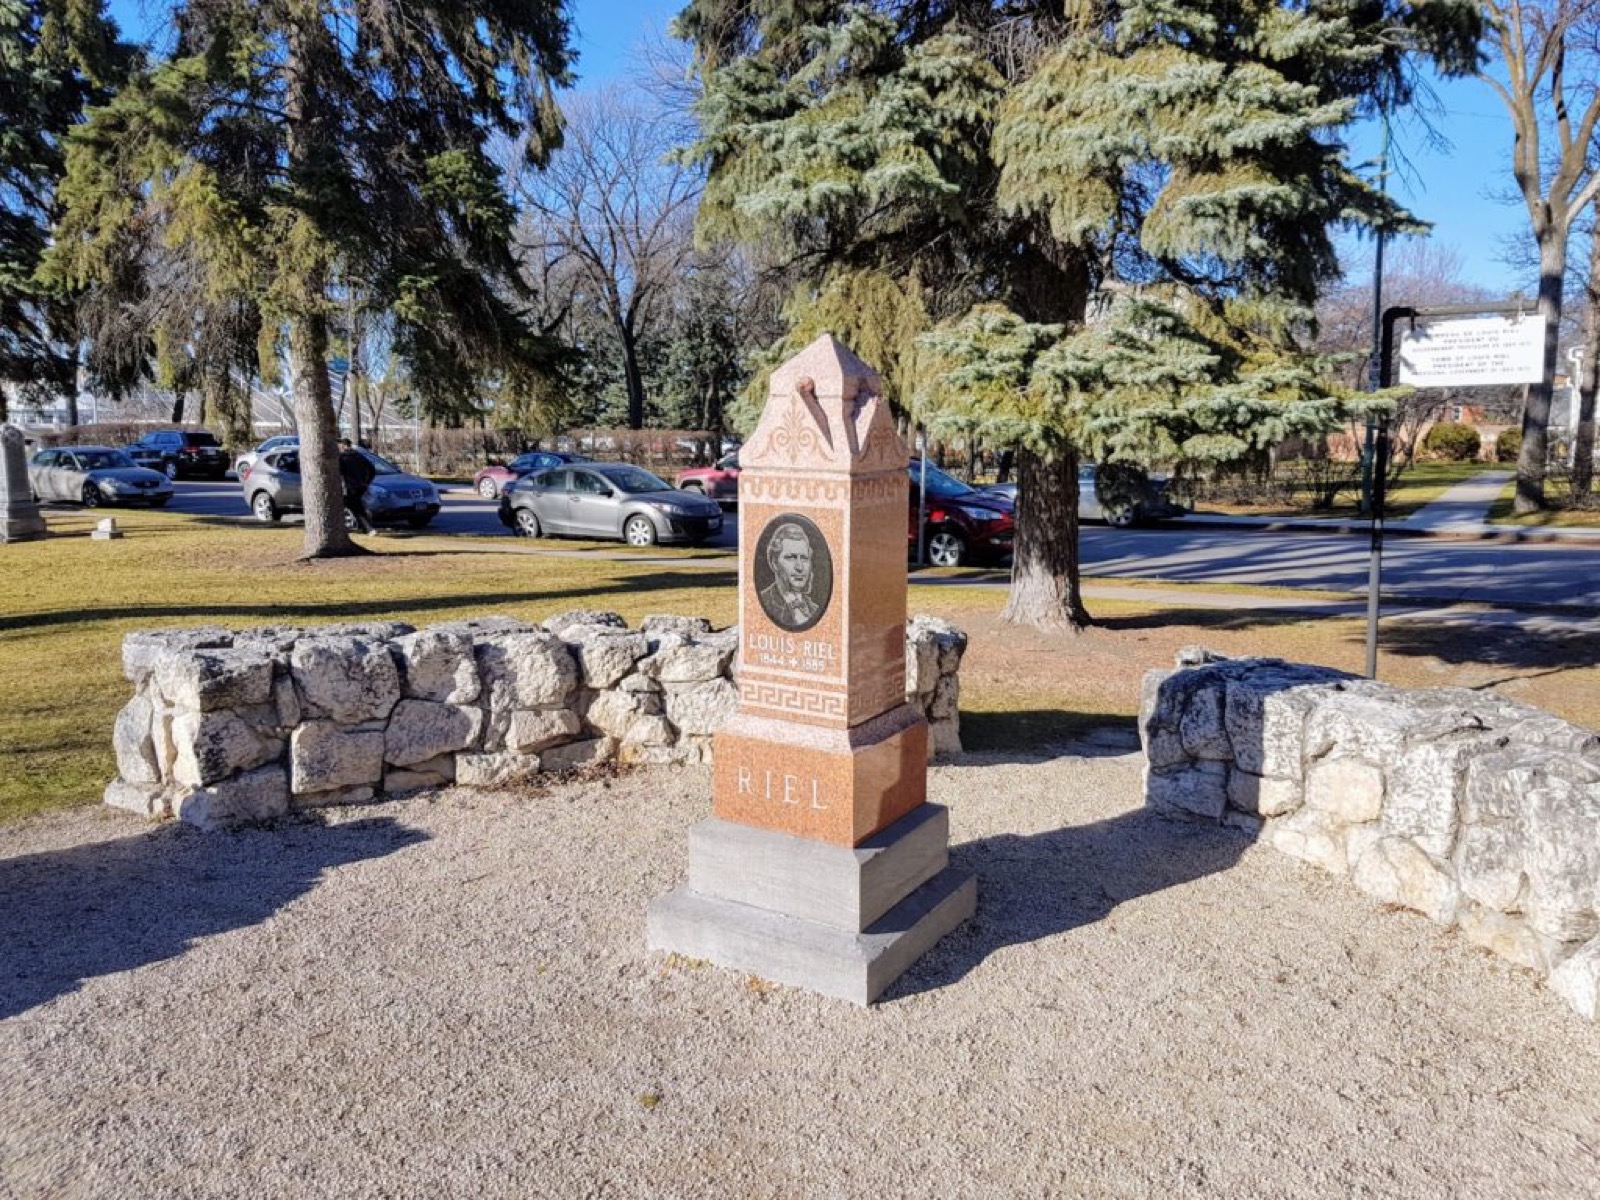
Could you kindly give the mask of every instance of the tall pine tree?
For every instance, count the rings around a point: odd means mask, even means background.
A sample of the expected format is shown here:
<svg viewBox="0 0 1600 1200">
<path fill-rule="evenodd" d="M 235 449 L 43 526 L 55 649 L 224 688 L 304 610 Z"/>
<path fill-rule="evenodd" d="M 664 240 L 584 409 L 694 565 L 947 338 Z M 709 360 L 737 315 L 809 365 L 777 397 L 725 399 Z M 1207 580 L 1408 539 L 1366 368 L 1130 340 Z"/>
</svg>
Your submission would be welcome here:
<svg viewBox="0 0 1600 1200">
<path fill-rule="evenodd" d="M 266 350 L 281 335 L 291 369 L 306 497 L 306 557 L 352 552 L 343 526 L 328 359 L 341 280 L 354 280 L 373 307 L 394 314 L 394 353 L 407 364 L 420 398 L 450 402 L 472 392 L 487 374 L 500 388 L 534 390 L 556 351 L 527 321 L 510 240 L 512 212 L 500 170 L 489 153 L 491 138 L 520 139 L 531 161 L 541 160 L 560 139 L 552 88 L 568 81 L 568 27 L 561 0 L 473 0 L 397 5 L 378 0 L 194 0 L 174 8 L 175 51 L 105 106 L 72 139 L 62 194 L 67 207 L 48 269 L 69 285 L 101 285 L 125 268 L 127 250 L 152 237 L 193 269 L 192 314 L 199 325 L 207 309 L 241 303 L 259 309 Z"/>
<path fill-rule="evenodd" d="M 101 102 L 136 63 L 136 50 L 122 41 L 99 0 L 0 0 L 0 420 L 6 416 L 6 395 L 11 389 L 37 403 L 66 397 L 70 422 L 76 424 L 77 325 L 73 295 L 43 286 L 36 276 L 57 212 L 56 184 L 64 168 L 63 142 L 70 129 L 83 119 L 87 105 Z"/>
<path fill-rule="evenodd" d="M 1085 622 L 1077 580 L 1076 465 L 1079 452 L 1220 460 L 1328 416 L 1328 395 L 1296 351 L 1319 285 L 1338 270 L 1329 234 L 1341 222 L 1404 228 L 1406 216 L 1346 167 L 1339 131 L 1363 110 L 1409 99 L 1413 53 L 1431 53 L 1447 72 L 1470 69 L 1477 37 L 1477 8 L 1467 0 L 1305 0 L 1124 0 L 893 2 L 821 0 L 694 0 L 677 19 L 706 80 L 698 152 L 710 171 L 701 223 L 705 236 L 786 241 L 827 297 L 849 273 L 885 273 L 925 305 L 932 328 L 903 350 L 911 405 L 928 423 L 1017 448 L 1021 496 L 1008 619 L 1049 627 Z"/>
</svg>

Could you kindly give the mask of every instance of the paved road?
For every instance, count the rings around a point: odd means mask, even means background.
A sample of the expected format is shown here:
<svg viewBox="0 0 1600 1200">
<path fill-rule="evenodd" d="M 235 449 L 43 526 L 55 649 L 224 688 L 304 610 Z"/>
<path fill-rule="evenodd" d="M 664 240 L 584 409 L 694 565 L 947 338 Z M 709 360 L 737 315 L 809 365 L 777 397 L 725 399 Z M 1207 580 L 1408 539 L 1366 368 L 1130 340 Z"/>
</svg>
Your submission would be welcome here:
<svg viewBox="0 0 1600 1200">
<path fill-rule="evenodd" d="M 1083 528 L 1082 549 L 1085 572 L 1096 577 L 1288 587 L 1353 592 L 1365 590 L 1367 575 L 1367 538 L 1363 535 L 1185 527 L 1181 520 L 1159 528 L 1125 531 L 1092 524 Z M 1391 596 L 1490 604 L 1565 605 L 1600 609 L 1600 547 L 1393 537 L 1385 545 L 1384 591 Z M 495 517 L 496 505 L 465 492 L 449 492 L 430 532 L 510 537 Z M 248 519 L 237 483 L 180 482 L 170 511 Z M 736 520 L 710 544 L 729 548 L 736 544 Z"/>
</svg>

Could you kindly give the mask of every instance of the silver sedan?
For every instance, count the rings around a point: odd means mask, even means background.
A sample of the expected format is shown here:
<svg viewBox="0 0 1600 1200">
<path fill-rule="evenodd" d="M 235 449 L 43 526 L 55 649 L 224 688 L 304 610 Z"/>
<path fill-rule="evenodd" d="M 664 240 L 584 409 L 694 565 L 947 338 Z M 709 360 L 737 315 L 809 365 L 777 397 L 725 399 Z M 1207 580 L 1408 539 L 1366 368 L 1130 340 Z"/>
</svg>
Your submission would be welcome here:
<svg viewBox="0 0 1600 1200">
<path fill-rule="evenodd" d="M 622 540 L 637 548 L 664 542 L 701 543 L 722 529 L 723 513 L 716 502 L 675 488 L 652 473 L 631 465 L 599 463 L 567 466 L 520 478 L 502 493 L 499 519 L 516 533 L 535 537 L 547 534 Z"/>
<path fill-rule="evenodd" d="M 163 473 L 137 466 L 124 451 L 102 446 L 69 446 L 40 450 L 29 463 L 29 480 L 33 495 L 37 500 L 75 502 L 92 508 L 105 504 L 145 504 L 151 507 L 164 507 L 173 495 L 172 483 Z"/>
</svg>

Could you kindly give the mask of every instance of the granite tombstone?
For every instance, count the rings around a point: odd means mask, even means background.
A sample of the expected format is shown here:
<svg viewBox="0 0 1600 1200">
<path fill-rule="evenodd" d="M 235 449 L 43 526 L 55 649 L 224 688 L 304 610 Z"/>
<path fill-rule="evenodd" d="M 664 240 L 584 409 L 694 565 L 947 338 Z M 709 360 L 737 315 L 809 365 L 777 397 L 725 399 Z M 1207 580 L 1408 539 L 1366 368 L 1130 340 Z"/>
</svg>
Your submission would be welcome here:
<svg viewBox="0 0 1600 1200">
<path fill-rule="evenodd" d="M 38 505 L 33 499 L 29 481 L 26 450 L 23 431 L 10 424 L 0 427 L 0 543 L 45 537 L 46 525 Z"/>
<path fill-rule="evenodd" d="M 650 944 L 865 1004 L 974 910 L 976 881 L 948 866 L 948 815 L 926 801 L 927 725 L 904 695 L 908 499 L 907 456 L 874 372 L 829 335 L 774 370 L 761 422 L 741 451 L 739 711 L 714 739 L 713 818 L 691 830 L 689 883 L 651 906 Z"/>
</svg>

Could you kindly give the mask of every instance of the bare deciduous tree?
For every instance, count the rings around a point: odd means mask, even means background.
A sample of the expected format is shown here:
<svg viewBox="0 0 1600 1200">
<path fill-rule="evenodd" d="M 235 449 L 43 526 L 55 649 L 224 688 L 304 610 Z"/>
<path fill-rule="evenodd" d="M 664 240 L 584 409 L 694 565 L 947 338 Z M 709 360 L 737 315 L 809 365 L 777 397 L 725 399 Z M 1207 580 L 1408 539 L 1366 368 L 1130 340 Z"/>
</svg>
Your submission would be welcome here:
<svg viewBox="0 0 1600 1200">
<path fill-rule="evenodd" d="M 603 314 L 621 358 L 628 396 L 628 425 L 641 429 L 645 413 L 645 389 L 639 349 L 650 325 L 662 317 L 665 297 L 694 257 L 692 225 L 701 185 L 700 173 L 670 157 L 678 139 L 670 116 L 620 91 L 607 90 L 576 99 L 564 106 L 568 122 L 562 146 L 544 171 L 521 176 L 518 196 L 525 210 L 518 236 L 526 275 L 542 277 L 548 284 L 565 283 L 571 303 L 590 305 Z"/>
</svg>

